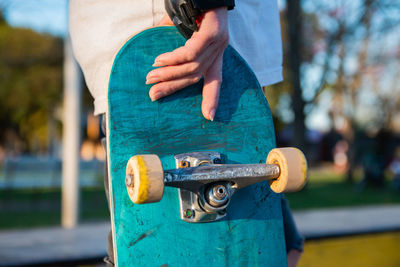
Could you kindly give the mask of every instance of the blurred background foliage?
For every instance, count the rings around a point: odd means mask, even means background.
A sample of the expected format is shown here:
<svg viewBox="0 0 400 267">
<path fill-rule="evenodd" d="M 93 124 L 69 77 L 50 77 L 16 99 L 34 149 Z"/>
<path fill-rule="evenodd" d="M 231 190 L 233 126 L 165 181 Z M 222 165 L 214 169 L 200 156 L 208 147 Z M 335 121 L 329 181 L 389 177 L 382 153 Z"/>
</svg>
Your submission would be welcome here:
<svg viewBox="0 0 400 267">
<path fill-rule="evenodd" d="M 371 205 L 400 204 L 400 2 L 395 0 L 278 0 L 281 12 L 281 26 L 284 52 L 283 65 L 284 81 L 263 89 L 273 112 L 278 146 L 298 146 L 305 152 L 310 166 L 307 185 L 302 191 L 286 195 L 293 211 Z M 60 225 L 61 211 L 61 145 L 62 133 L 64 36 L 66 32 L 48 33 L 36 24 L 39 19 L 30 21 L 25 28 L 11 24 L 9 11 L 19 8 L 19 16 L 39 17 L 46 8 L 47 21 L 57 21 L 49 14 L 58 11 L 66 15 L 66 1 L 22 0 L 0 0 L 0 217 L 0 230 L 56 225 Z M 368 236 L 308 241 L 300 266 L 354 265 L 371 266 L 398 266 L 398 232 Z M 93 117 L 92 98 L 83 84 L 80 167 L 80 222 L 109 220 L 103 182 L 104 152 L 99 140 L 101 136 L 99 118 Z"/>
<path fill-rule="evenodd" d="M 302 148 L 307 142 L 307 129 L 317 130 L 325 133 L 333 129 L 341 132 L 351 144 L 357 131 L 373 136 L 383 129 L 395 134 L 400 131 L 400 102 L 399 67 L 400 4 L 387 0 L 337 1 L 333 3 L 325 1 L 301 1 L 288 0 L 282 9 L 281 18 L 284 55 L 284 81 L 265 90 L 270 104 L 276 118 L 278 132 L 289 126 L 293 127 L 292 139 Z M 48 137 L 60 137 L 60 109 L 62 102 L 62 82 L 63 40 L 59 37 L 35 32 L 29 29 L 10 27 L 0 14 L 0 102 L 0 120 L 3 130 L 0 134 L 0 145 L 10 153 L 44 153 L 52 148 Z M 85 93 L 85 112 L 91 106 Z M 7 12 L 8 5 L 2 5 L 2 11 Z"/>
<path fill-rule="evenodd" d="M 0 123 L 2 130 L 0 134 L 0 160 L 6 156 L 16 156 L 24 154 L 45 155 L 59 156 L 59 146 L 61 141 L 63 82 L 63 61 L 64 55 L 62 38 L 48 34 L 35 32 L 31 29 L 12 27 L 6 21 L 0 9 Z M 92 111 L 91 98 L 85 89 L 83 97 L 84 113 Z"/>
<path fill-rule="evenodd" d="M 284 59 L 283 70 L 284 82 L 263 88 L 274 115 L 278 146 L 294 145 L 304 150 L 312 168 L 309 185 L 304 191 L 288 196 L 292 201 L 294 209 L 400 202 L 398 195 L 400 185 L 400 2 L 388 0 L 327 1 L 323 0 L 288 0 L 281 4 L 281 18 Z M 60 37 L 10 25 L 5 18 L 12 1 L 0 2 L 0 162 L 5 166 L 0 172 L 0 182 L 20 177 L 31 177 L 33 172 L 29 173 L 19 165 L 19 158 L 26 156 L 46 156 L 60 160 L 62 117 L 64 40 Z M 3 211 L 11 212 L 52 207 L 53 218 L 59 218 L 59 189 L 23 189 L 26 197 L 22 198 L 19 189 L 5 189 L 2 193 L 9 200 Z M 82 135 L 81 157 L 87 160 L 97 159 L 92 155 L 102 149 L 100 144 L 92 145 L 99 136 L 99 120 L 88 115 L 92 113 L 92 100 L 87 90 L 83 90 Z M 47 169 L 51 181 L 60 176 L 60 162 Z M 94 193 L 82 193 L 94 196 L 94 202 L 103 197 L 101 181 Z M 12 196 L 16 196 L 15 201 L 17 209 L 12 210 Z M 107 215 L 105 204 L 99 214 Z M 90 209 L 90 200 L 81 203 Z M 40 170 L 39 176 L 44 177 L 44 171 Z M 12 225 L 18 219 L 10 219 Z M 95 125 L 89 130 L 88 124 Z M 50 218 L 47 213 L 43 218 Z"/>
<path fill-rule="evenodd" d="M 50 148 L 50 140 L 55 137 L 59 137 L 60 133 L 50 133 L 49 127 L 54 127 L 54 120 L 59 119 L 56 112 L 60 105 L 62 97 L 62 78 L 63 44 L 62 39 L 44 34 L 40 34 L 28 29 L 13 28 L 7 24 L 2 16 L 0 17 L 0 121 L 2 128 L 0 135 L 0 143 L 8 153 L 20 154 L 30 152 L 43 152 Z"/>
<path fill-rule="evenodd" d="M 276 118 L 278 141 L 284 145 L 290 144 L 303 148 L 311 162 L 332 161 L 341 149 L 344 154 L 346 176 L 349 181 L 354 180 L 354 169 L 361 165 L 364 170 L 364 184 L 384 185 L 384 172 L 396 156 L 396 152 L 399 148 L 400 120 L 400 3 L 395 1 L 381 0 L 341 1 L 301 1 L 288 0 L 281 14 L 281 19 L 284 55 L 284 82 L 265 89 L 266 94 Z"/>
</svg>

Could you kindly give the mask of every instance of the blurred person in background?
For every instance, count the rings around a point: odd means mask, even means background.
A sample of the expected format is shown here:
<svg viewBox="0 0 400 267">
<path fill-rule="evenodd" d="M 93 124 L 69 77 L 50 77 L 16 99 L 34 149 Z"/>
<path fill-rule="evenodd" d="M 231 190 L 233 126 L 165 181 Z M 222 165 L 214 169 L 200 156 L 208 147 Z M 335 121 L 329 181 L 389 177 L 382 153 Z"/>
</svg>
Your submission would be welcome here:
<svg viewBox="0 0 400 267">
<path fill-rule="evenodd" d="M 393 186 L 396 190 L 400 190 L 400 146 L 398 146 L 395 151 L 393 157 L 393 158 L 390 163 L 389 168 L 391 172 L 393 175 L 393 179 L 392 184 L 393 182 Z"/>
<path fill-rule="evenodd" d="M 148 95 L 154 101 L 196 82 L 204 76 L 202 112 L 204 117 L 209 120 L 213 120 L 218 104 L 219 92 L 222 76 L 222 55 L 229 42 L 245 59 L 256 74 L 261 86 L 270 85 L 282 81 L 282 51 L 278 5 L 276 0 L 255 1 L 245 0 L 215 0 L 193 0 L 194 4 L 204 12 L 204 16 L 199 26 L 199 31 L 194 33 L 184 46 L 171 52 L 160 55 L 156 58 L 154 65 L 162 67 L 148 73 L 146 84 L 153 84 Z M 70 32 L 75 56 L 83 71 L 87 85 L 94 99 L 95 115 L 101 115 L 106 113 L 108 81 L 114 58 L 118 51 L 129 38 L 140 31 L 153 26 L 172 24 L 164 8 L 164 0 L 116 0 L 112 1 L 102 0 L 70 0 L 69 13 Z M 303 239 L 297 230 L 286 199 L 282 196 L 282 204 L 286 244 L 289 266 L 296 266 L 303 249 Z M 108 266 L 113 266 L 112 236 L 110 231 L 108 242 L 108 256 L 105 260 Z M 105 184 L 106 194 L 109 199 L 107 170 L 105 176 Z M 106 132 L 105 117 L 103 115 L 103 131 Z"/>
</svg>

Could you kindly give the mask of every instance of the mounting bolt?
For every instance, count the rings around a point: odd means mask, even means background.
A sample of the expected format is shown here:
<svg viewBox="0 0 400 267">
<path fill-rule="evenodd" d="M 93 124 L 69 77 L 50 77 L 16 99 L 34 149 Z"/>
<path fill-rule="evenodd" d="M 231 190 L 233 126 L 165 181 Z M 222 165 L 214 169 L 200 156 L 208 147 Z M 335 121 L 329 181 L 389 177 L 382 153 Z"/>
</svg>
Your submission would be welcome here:
<svg viewBox="0 0 400 267">
<path fill-rule="evenodd" d="M 185 209 L 184 217 L 187 218 L 193 218 L 195 215 L 195 211 L 191 209 L 187 209 L 186 211 Z"/>
<path fill-rule="evenodd" d="M 222 162 L 220 158 L 214 158 L 213 161 L 214 164 L 221 164 Z"/>
<path fill-rule="evenodd" d="M 190 167 L 190 163 L 187 161 L 183 160 L 179 162 L 179 166 L 177 167 L 182 168 L 186 168 Z"/>
</svg>

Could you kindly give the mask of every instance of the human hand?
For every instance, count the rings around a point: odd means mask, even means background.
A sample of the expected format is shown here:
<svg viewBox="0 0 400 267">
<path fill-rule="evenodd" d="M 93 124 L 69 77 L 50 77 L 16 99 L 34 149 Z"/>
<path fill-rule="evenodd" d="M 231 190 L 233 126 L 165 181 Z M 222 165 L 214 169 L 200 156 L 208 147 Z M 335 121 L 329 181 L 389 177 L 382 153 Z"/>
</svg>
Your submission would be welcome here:
<svg viewBox="0 0 400 267">
<path fill-rule="evenodd" d="M 154 101 L 184 88 L 197 82 L 204 76 L 202 111 L 203 116 L 207 119 L 213 120 L 218 106 L 219 95 L 222 78 L 222 59 L 224 50 L 228 44 L 229 38 L 227 19 L 227 8 L 223 7 L 204 12 L 204 16 L 200 24 L 198 32 L 194 32 L 191 38 L 186 41 L 185 45 L 174 50 L 160 55 L 156 58 L 153 66 L 162 68 L 155 69 L 149 72 L 146 78 L 146 84 L 154 84 L 149 91 L 150 98 Z M 172 23 L 169 18 L 163 18 L 158 25 L 171 25 Z"/>
<path fill-rule="evenodd" d="M 288 267 L 296 267 L 300 258 L 302 254 L 302 252 L 298 250 L 294 249 L 292 249 L 288 252 L 287 257 L 287 259 Z"/>
</svg>

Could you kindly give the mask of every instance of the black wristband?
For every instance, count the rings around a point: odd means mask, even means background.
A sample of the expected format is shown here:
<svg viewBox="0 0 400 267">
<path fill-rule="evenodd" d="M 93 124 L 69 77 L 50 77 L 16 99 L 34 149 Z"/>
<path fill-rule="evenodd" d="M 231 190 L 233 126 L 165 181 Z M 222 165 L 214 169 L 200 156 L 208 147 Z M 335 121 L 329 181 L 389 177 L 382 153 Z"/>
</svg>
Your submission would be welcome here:
<svg viewBox="0 0 400 267">
<path fill-rule="evenodd" d="M 227 6 L 229 11 L 230 10 L 233 9 L 235 5 L 235 0 L 193 0 L 195 7 L 201 10 L 207 10 L 222 7 Z"/>
<path fill-rule="evenodd" d="M 198 30 L 198 24 L 201 19 L 201 14 L 206 11 L 212 9 L 222 7 L 226 7 L 229 9 L 233 9 L 234 5 L 234 0 L 164 0 L 165 8 L 170 18 L 181 34 L 187 39 L 191 37 L 194 32 Z"/>
</svg>

